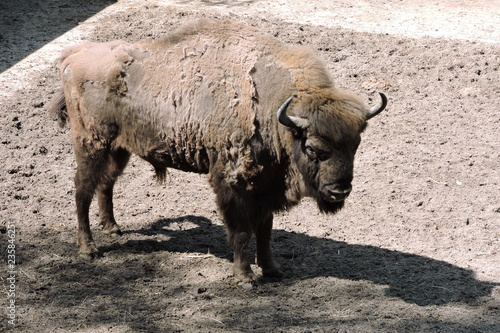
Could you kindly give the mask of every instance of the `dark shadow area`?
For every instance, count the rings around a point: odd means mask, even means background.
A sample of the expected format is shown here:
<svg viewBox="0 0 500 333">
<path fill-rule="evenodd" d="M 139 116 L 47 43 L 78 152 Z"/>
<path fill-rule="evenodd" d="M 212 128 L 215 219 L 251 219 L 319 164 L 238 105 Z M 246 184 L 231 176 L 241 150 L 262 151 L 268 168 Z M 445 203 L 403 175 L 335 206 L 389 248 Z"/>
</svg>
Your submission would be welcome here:
<svg viewBox="0 0 500 333">
<path fill-rule="evenodd" d="M 422 306 L 431 305 L 440 305 L 457 302 L 472 304 L 480 297 L 491 295 L 493 287 L 499 284 L 485 282 L 475 279 L 473 271 L 455 266 L 446 262 L 432 259 L 427 257 L 365 245 L 354 245 L 329 239 L 313 237 L 307 235 L 274 229 L 272 245 L 275 257 L 285 273 L 284 280 L 292 281 L 323 276 L 352 280 L 367 280 L 380 285 L 387 285 L 386 296 L 399 298 L 407 302 Z M 135 240 L 100 248 L 103 252 L 112 251 L 152 252 L 163 251 L 210 253 L 222 258 L 231 258 L 232 252 L 227 243 L 224 227 L 212 224 L 210 220 L 203 217 L 190 215 L 174 219 L 161 219 L 151 224 L 150 228 L 124 232 L 146 235 L 164 234 L 170 237 L 168 241 L 147 241 Z M 199 227 L 186 230 L 174 230 L 170 225 L 188 221 Z"/>
<path fill-rule="evenodd" d="M 116 2 L 115 0 L 3 0 L 0 3 L 0 73 L 4 71 L 49 42 L 75 27 L 79 24 L 108 6 Z"/>
<path fill-rule="evenodd" d="M 263 303 L 255 301 L 258 297 L 282 301 L 295 293 L 296 281 L 321 277 L 330 277 L 358 281 L 367 281 L 386 286 L 387 305 L 391 307 L 391 297 L 419 306 L 465 304 L 476 307 L 481 297 L 490 296 L 496 284 L 476 280 L 473 271 L 422 256 L 368 246 L 356 245 L 275 229 L 273 245 L 276 259 L 286 271 L 282 282 L 261 282 L 253 291 L 243 290 L 228 279 L 208 284 L 193 284 L 186 272 L 192 263 L 172 257 L 171 252 L 190 254 L 210 254 L 230 261 L 231 254 L 223 227 L 202 216 L 189 215 L 171 219 L 160 219 L 141 229 L 125 231 L 121 239 L 110 241 L 110 237 L 99 232 L 94 233 L 103 256 L 93 261 L 77 259 L 73 235 L 65 236 L 51 230 L 33 236 L 41 242 L 26 241 L 19 256 L 19 271 L 26 272 L 19 275 L 19 303 L 31 311 L 19 317 L 18 332 L 30 332 L 34 326 L 43 331 L 54 329 L 107 328 L 128 327 L 123 332 L 198 332 L 219 331 L 265 332 L 274 327 L 286 332 L 286 327 L 308 330 L 312 327 L 357 327 L 366 328 L 366 318 L 361 314 L 344 319 L 334 316 L 309 316 L 268 301 Z M 369 326 L 376 331 L 411 331 L 440 332 L 496 332 L 494 307 L 483 313 L 484 322 L 462 323 L 443 321 L 436 318 L 423 318 L 421 323 L 414 320 L 402 321 L 396 318 L 398 309 L 394 308 L 396 315 L 383 321 L 383 327 Z M 215 308 L 222 321 L 209 319 L 199 316 L 193 321 L 179 313 L 204 306 Z M 370 291 L 352 293 L 352 306 L 365 302 Z M 214 261 L 194 258 L 201 265 L 216 265 Z M 33 314 L 36 321 L 41 317 L 53 318 L 41 324 L 32 322 Z M 346 295 L 351 295 L 350 289 L 335 289 Z M 315 305 L 314 300 L 305 299 L 306 304 Z M 241 303 L 246 298 L 252 301 Z"/>
<path fill-rule="evenodd" d="M 197 253 L 210 253 L 218 257 L 232 260 L 232 251 L 227 241 L 225 230 L 221 226 L 213 224 L 211 220 L 201 216 L 186 215 L 181 217 L 169 219 L 160 219 L 150 225 L 150 228 L 137 230 L 125 230 L 123 235 L 132 234 L 139 234 L 149 236 L 163 234 L 169 237 L 168 241 L 156 242 L 158 241 L 144 241 L 140 240 L 128 241 L 122 244 L 115 243 L 108 247 L 98 247 L 102 252 L 113 251 L 137 251 L 149 253 L 159 251 L 165 251 Z M 197 225 L 197 227 L 185 230 L 180 230 L 182 224 L 187 222 Z"/>
</svg>

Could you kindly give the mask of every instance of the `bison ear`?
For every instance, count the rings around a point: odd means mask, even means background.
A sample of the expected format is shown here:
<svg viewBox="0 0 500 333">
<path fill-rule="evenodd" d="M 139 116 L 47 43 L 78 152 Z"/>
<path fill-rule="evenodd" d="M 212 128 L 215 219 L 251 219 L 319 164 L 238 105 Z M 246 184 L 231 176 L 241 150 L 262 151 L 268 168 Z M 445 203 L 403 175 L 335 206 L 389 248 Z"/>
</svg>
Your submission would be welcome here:
<svg viewBox="0 0 500 333">
<path fill-rule="evenodd" d="M 277 117 L 279 122 L 283 125 L 289 128 L 296 129 L 306 129 L 310 124 L 308 120 L 306 119 L 292 116 L 288 116 L 286 113 L 287 109 L 293 98 L 294 97 L 290 97 L 282 104 L 277 113 Z"/>
<path fill-rule="evenodd" d="M 383 111 L 387 105 L 388 100 L 384 93 L 379 93 L 379 94 L 381 98 L 381 102 L 374 106 L 368 109 L 367 112 L 366 120 L 368 120 L 374 117 Z"/>
</svg>

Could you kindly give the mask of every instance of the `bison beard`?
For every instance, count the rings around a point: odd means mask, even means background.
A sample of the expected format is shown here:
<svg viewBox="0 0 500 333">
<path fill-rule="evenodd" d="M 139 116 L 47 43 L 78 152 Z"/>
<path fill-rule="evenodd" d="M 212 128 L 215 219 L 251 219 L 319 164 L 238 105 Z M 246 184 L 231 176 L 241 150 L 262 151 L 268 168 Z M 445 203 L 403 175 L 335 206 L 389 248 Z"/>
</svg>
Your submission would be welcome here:
<svg viewBox="0 0 500 333">
<path fill-rule="evenodd" d="M 319 196 L 318 196 L 317 200 L 317 204 L 319 209 L 322 213 L 333 214 L 337 213 L 340 210 L 344 207 L 344 201 L 334 202 L 330 202 L 323 199 Z"/>
<path fill-rule="evenodd" d="M 90 230 L 89 208 L 93 197 L 97 192 L 100 223 L 107 234 L 122 234 L 113 214 L 113 187 L 133 152 L 152 164 L 161 181 L 167 168 L 208 174 L 234 253 L 234 274 L 239 281 L 254 282 L 247 251 L 250 239 L 255 235 L 258 264 L 266 277 L 278 277 L 282 273 L 273 259 L 270 245 L 273 214 L 298 204 L 303 196 L 315 197 L 320 212 L 333 214 L 341 209 L 350 190 L 354 155 L 367 121 L 385 108 L 388 99 L 382 94 L 380 105 L 368 109 L 357 96 L 337 89 L 321 61 L 307 48 L 286 45 L 254 28 L 235 23 L 203 20 L 186 26 L 164 38 L 131 44 L 121 41 L 102 43 L 86 43 L 65 49 L 60 59 L 63 89 L 55 95 L 48 108 L 50 113 L 62 126 L 69 120 L 77 166 L 75 179 L 78 225 L 77 240 L 81 256 L 89 260 L 99 254 Z"/>
</svg>

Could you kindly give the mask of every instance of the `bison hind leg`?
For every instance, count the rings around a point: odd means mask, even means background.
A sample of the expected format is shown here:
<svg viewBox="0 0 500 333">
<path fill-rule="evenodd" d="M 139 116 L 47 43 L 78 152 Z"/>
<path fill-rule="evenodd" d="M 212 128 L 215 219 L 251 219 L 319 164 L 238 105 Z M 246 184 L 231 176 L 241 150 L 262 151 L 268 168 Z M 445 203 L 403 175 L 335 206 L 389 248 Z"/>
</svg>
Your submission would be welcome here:
<svg viewBox="0 0 500 333">
<path fill-rule="evenodd" d="M 99 211 L 100 223 L 105 234 L 109 234 L 114 236 L 123 234 L 122 233 L 115 219 L 113 209 L 113 191 L 114 185 L 117 179 L 122 173 L 128 162 L 131 154 L 124 149 L 119 148 L 118 150 L 110 151 L 106 160 L 101 179 L 97 188 Z"/>
<path fill-rule="evenodd" d="M 79 247 L 79 253 L 81 258 L 88 260 L 92 259 L 97 255 L 98 251 L 91 234 L 89 218 L 89 208 L 95 191 L 96 185 L 95 177 L 89 176 L 86 165 L 85 160 L 79 161 L 77 171 L 75 177 L 75 182 L 76 188 L 75 197 L 77 209 L 78 221 L 77 243 Z M 79 155 L 77 151 L 77 157 Z"/>
<path fill-rule="evenodd" d="M 120 230 L 114 218 L 113 213 L 112 193 L 114 184 L 117 178 L 122 172 L 128 161 L 130 153 L 123 149 L 113 150 L 108 146 L 100 149 L 86 149 L 78 140 L 74 140 L 74 145 L 77 164 L 77 170 L 75 178 L 76 191 L 75 195 L 78 219 L 78 228 L 77 241 L 80 257 L 88 260 L 92 259 L 98 254 L 98 250 L 93 239 L 90 227 L 89 212 L 89 207 L 96 191 L 98 195 L 100 221 L 106 233 L 119 234 Z"/>
</svg>

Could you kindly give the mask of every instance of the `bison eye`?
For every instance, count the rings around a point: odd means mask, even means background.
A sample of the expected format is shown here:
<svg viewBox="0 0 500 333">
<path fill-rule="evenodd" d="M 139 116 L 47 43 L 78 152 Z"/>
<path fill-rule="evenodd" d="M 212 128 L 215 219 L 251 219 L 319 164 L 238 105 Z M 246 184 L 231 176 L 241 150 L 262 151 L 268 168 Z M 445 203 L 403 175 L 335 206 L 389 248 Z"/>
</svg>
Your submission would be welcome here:
<svg viewBox="0 0 500 333">
<path fill-rule="evenodd" d="M 315 150 L 310 146 L 306 146 L 305 148 L 307 156 L 311 159 L 314 160 L 318 159 L 318 156 Z"/>
<path fill-rule="evenodd" d="M 329 146 L 321 142 L 316 142 L 312 140 L 308 139 L 304 144 L 304 150 L 309 159 L 313 161 L 324 161 L 330 158 L 332 154 L 332 151 L 327 147 Z"/>
</svg>

